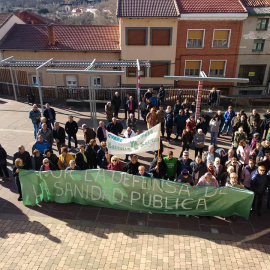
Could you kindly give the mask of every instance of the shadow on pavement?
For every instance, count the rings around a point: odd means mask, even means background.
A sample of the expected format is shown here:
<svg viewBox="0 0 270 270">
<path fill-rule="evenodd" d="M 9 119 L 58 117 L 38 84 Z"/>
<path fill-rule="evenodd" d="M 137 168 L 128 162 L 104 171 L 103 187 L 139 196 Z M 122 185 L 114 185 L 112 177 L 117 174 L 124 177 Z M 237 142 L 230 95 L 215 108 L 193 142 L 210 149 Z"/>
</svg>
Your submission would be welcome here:
<svg viewBox="0 0 270 270">
<path fill-rule="evenodd" d="M 12 219 L 1 219 L 0 233 L 0 237 L 3 238 L 8 238 L 8 234 L 17 233 L 22 233 L 20 234 L 29 233 L 40 235 L 42 235 L 47 238 L 47 239 L 56 243 L 61 243 L 60 239 L 50 234 L 50 230 L 45 226 L 39 222 L 35 221 L 30 221 L 27 215 L 24 214 L 22 210 L 12 203 L 2 198 L 0 198 L 0 213 L 5 214 L 15 214 L 20 215 L 20 220 Z M 23 218 L 24 224 L 22 227 L 20 223 Z M 27 221 L 26 227 L 25 225 L 25 221 Z"/>
</svg>

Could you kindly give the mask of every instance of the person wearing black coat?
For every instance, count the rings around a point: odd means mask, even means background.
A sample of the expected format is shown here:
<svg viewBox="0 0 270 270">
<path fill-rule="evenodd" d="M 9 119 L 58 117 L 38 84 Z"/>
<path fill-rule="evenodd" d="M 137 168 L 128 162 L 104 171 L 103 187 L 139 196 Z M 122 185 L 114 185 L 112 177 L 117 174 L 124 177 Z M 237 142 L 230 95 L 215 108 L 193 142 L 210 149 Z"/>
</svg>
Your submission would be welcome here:
<svg viewBox="0 0 270 270">
<path fill-rule="evenodd" d="M 56 170 L 59 168 L 55 166 L 48 158 L 44 158 L 43 161 L 43 163 L 40 168 L 40 171 L 49 171 L 47 170 L 46 170 L 46 166 L 49 166 L 49 170 L 51 171 Z"/>
<path fill-rule="evenodd" d="M 188 126 L 187 128 L 183 130 L 182 139 L 182 150 L 180 154 L 180 157 L 182 157 L 184 151 L 188 151 L 193 140 L 193 136 Z"/>
<path fill-rule="evenodd" d="M 98 138 L 100 143 L 104 141 L 106 142 L 107 138 L 106 129 L 106 127 L 103 121 L 100 121 L 99 123 L 99 127 L 97 129 L 97 138 Z"/>
<path fill-rule="evenodd" d="M 223 115 L 221 111 L 219 109 L 217 113 L 218 117 L 218 121 L 220 121 L 220 123 L 218 137 L 220 137 L 221 130 L 225 122 L 224 116 Z"/>
<path fill-rule="evenodd" d="M 123 131 L 123 127 L 121 123 L 117 122 L 116 118 L 114 117 L 112 120 L 112 122 L 109 122 L 107 126 L 107 131 L 112 133 L 118 136 Z"/>
<path fill-rule="evenodd" d="M 203 116 L 199 117 L 199 120 L 196 125 L 196 130 L 201 129 L 202 129 L 203 132 L 206 136 L 208 129 L 208 125 L 207 121 L 206 121 L 204 116 L 202 115 Z"/>
<path fill-rule="evenodd" d="M 140 163 L 139 161 L 138 163 L 138 157 L 137 155 L 133 155 L 130 162 L 125 165 L 123 169 L 123 170 L 129 174 L 135 175 L 137 174 L 139 170 L 138 169 L 141 164 Z"/>
<path fill-rule="evenodd" d="M 179 170 L 177 171 L 181 172 L 185 169 L 187 169 L 190 175 L 191 174 L 192 174 L 191 162 L 192 164 L 193 160 L 189 158 L 189 154 L 188 151 L 184 151 L 183 154 L 183 158 L 182 156 L 179 160 Z"/>
<path fill-rule="evenodd" d="M 65 125 L 65 130 L 68 135 L 68 151 L 72 150 L 71 149 L 71 140 L 72 136 L 75 142 L 75 149 L 78 150 L 77 145 L 77 139 L 76 135 L 78 131 L 78 126 L 76 122 L 74 121 L 73 120 L 73 116 L 69 116 L 69 120 Z"/>
<path fill-rule="evenodd" d="M 132 114 L 134 115 L 135 110 L 137 107 L 137 105 L 135 101 L 134 101 L 132 96 L 130 96 L 128 102 L 127 100 L 126 106 L 128 113 L 128 114 Z"/>
<path fill-rule="evenodd" d="M 210 105 L 209 111 L 212 112 L 212 108 L 213 110 L 215 104 L 217 101 L 217 92 L 215 87 L 213 87 L 209 94 L 209 107 Z"/>
<path fill-rule="evenodd" d="M 54 125 L 54 127 L 52 131 L 53 137 L 55 139 L 56 145 L 60 156 L 61 152 L 61 148 L 66 146 L 65 143 L 65 136 L 66 138 L 65 130 L 64 128 L 60 126 L 59 122 L 55 122 Z"/>
<path fill-rule="evenodd" d="M 100 167 L 101 167 L 102 161 L 105 155 L 105 154 L 108 150 L 107 151 L 107 146 L 106 142 L 102 141 L 104 142 L 101 142 L 100 147 L 96 152 L 97 152 L 97 163 L 99 166 Z"/>
<path fill-rule="evenodd" d="M 262 128 L 264 134 L 263 136 L 264 140 L 266 139 L 268 132 L 270 120 L 270 110 L 267 110 L 266 114 L 262 115 L 264 116 L 264 118 L 261 123 L 260 127 Z"/>
<path fill-rule="evenodd" d="M 163 179 L 165 179 L 165 177 L 167 166 L 161 155 L 157 158 L 157 157 L 151 162 L 149 171 L 152 173 L 154 178 Z"/>
<path fill-rule="evenodd" d="M 157 96 L 159 103 L 159 107 L 162 103 L 163 104 L 165 97 L 165 95 L 166 93 L 164 88 L 163 85 L 161 85 L 159 90 Z"/>
<path fill-rule="evenodd" d="M 115 92 L 115 94 L 111 102 L 112 106 L 113 104 L 114 110 L 114 117 L 118 118 L 118 114 L 121 104 L 121 97 L 120 97 L 118 92 Z"/>
<path fill-rule="evenodd" d="M 86 152 L 85 151 L 85 146 L 83 145 L 81 145 L 79 146 L 80 152 L 76 153 L 75 157 L 75 161 L 76 165 L 78 165 L 79 166 L 81 170 L 85 170 L 89 169 L 88 159 L 87 156 L 88 156 Z"/>
<path fill-rule="evenodd" d="M 7 167 L 7 154 L 5 150 L 1 145 L 0 143 L 0 178 L 6 177 L 7 180 L 11 181 L 12 179 L 9 175 L 9 173 Z"/>
<path fill-rule="evenodd" d="M 208 172 L 206 164 L 203 161 L 202 163 L 202 158 L 199 156 L 197 156 L 194 161 L 190 164 L 192 171 L 192 176 L 196 186 L 196 183 L 197 185 L 199 179 L 206 173 Z"/>
<path fill-rule="evenodd" d="M 56 119 L 56 114 L 54 109 L 50 107 L 50 104 L 48 103 L 44 106 L 46 106 L 46 108 L 43 113 L 43 116 L 46 117 L 47 121 L 46 124 L 47 122 L 47 126 L 51 131 L 53 126 L 54 128 L 54 123 Z"/>
<path fill-rule="evenodd" d="M 23 169 L 23 160 L 19 158 L 16 158 L 14 162 L 13 172 L 13 176 L 14 176 L 18 191 L 19 194 L 18 201 L 22 201 L 22 193 L 21 186 L 19 178 L 19 173 L 20 169 Z"/>
<path fill-rule="evenodd" d="M 165 124 L 166 128 L 167 137 L 167 141 L 170 141 L 173 127 L 174 121 L 174 117 L 173 112 L 171 106 L 167 106 L 165 118 L 166 122 Z"/>
<path fill-rule="evenodd" d="M 240 120 L 241 121 L 236 123 L 235 128 L 237 130 L 241 127 L 243 127 L 244 132 L 248 135 L 250 134 L 250 128 L 244 115 L 242 115 L 240 119 Z"/>
<path fill-rule="evenodd" d="M 50 149 L 46 149 L 44 152 L 44 156 L 43 157 L 48 159 L 50 162 L 51 163 L 52 163 L 55 168 L 55 170 L 58 169 L 58 158 L 55 154 L 50 152 Z"/>
<path fill-rule="evenodd" d="M 33 170 L 38 171 L 40 170 L 41 166 L 43 163 L 43 155 L 41 155 L 38 149 L 36 149 L 33 151 L 33 155 L 31 156 L 32 168 Z"/>
<path fill-rule="evenodd" d="M 254 199 L 252 207 L 252 210 L 254 210 L 256 203 L 256 209 L 258 216 L 261 216 L 261 209 L 263 201 L 263 196 L 267 183 L 266 167 L 260 165 L 255 173 L 252 177 L 250 183 L 251 189 L 254 193 Z"/>
<path fill-rule="evenodd" d="M 13 165 L 15 165 L 15 160 L 19 158 L 22 159 L 23 163 L 23 169 L 28 170 L 30 170 L 32 168 L 31 159 L 30 155 L 28 151 L 25 151 L 25 147 L 23 145 L 19 145 L 18 150 L 18 152 L 14 153 L 13 158 Z"/>
<path fill-rule="evenodd" d="M 95 149 L 96 144 L 96 140 L 94 139 L 93 138 L 87 146 L 86 145 L 85 151 L 89 168 L 90 169 L 97 169 L 97 153 Z"/>
</svg>

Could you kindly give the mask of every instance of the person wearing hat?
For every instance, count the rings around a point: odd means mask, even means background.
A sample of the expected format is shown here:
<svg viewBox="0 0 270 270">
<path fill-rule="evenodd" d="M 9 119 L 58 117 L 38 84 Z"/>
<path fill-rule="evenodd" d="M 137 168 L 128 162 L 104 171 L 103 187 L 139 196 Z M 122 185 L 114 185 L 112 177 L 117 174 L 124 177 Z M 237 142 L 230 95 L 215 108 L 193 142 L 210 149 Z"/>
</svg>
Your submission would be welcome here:
<svg viewBox="0 0 270 270">
<path fill-rule="evenodd" d="M 192 186 L 194 186 L 194 182 L 191 175 L 187 169 L 183 169 L 180 175 L 178 176 L 177 181 L 183 183 L 188 184 Z"/>
</svg>

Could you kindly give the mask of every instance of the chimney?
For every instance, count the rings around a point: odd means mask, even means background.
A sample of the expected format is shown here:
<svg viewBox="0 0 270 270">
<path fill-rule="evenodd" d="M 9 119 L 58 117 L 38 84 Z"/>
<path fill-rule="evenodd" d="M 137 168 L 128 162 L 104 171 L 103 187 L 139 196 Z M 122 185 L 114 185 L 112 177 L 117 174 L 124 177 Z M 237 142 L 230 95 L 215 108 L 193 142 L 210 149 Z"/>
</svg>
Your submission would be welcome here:
<svg viewBox="0 0 270 270">
<path fill-rule="evenodd" d="M 51 46 L 54 46 L 56 44 L 55 31 L 54 24 L 52 24 L 54 23 L 50 24 L 47 26 L 48 30 L 48 38 L 49 42 L 47 43 Z"/>
</svg>

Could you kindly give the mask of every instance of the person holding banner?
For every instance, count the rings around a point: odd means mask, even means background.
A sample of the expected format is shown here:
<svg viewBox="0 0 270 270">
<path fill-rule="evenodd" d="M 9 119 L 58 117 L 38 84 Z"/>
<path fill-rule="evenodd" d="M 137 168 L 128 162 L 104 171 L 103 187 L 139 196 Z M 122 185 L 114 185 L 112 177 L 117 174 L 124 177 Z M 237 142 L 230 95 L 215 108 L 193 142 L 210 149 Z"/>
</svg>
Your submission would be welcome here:
<svg viewBox="0 0 270 270">
<path fill-rule="evenodd" d="M 137 174 L 135 175 L 146 177 L 151 177 L 151 175 L 145 172 L 145 167 L 143 166 L 139 166 L 138 170 L 139 170 Z"/>
<path fill-rule="evenodd" d="M 134 132 L 129 126 L 126 131 L 124 133 L 124 138 L 131 138 L 136 136 L 135 132 Z M 131 156 L 132 158 L 132 155 L 126 154 L 126 157 L 124 161 L 127 162 L 129 161 L 128 157 Z"/>
<path fill-rule="evenodd" d="M 165 178 L 166 170 L 167 170 L 167 166 L 164 160 L 160 154 L 159 156 L 154 159 L 151 164 L 149 169 L 150 173 L 152 173 L 154 178 L 163 179 Z"/>
<path fill-rule="evenodd" d="M 135 175 L 140 171 L 138 169 L 140 165 L 140 162 L 138 162 L 138 157 L 137 155 L 133 155 L 131 159 L 131 162 L 130 162 L 124 166 L 124 172 L 127 172 L 128 174 Z"/>
<path fill-rule="evenodd" d="M 118 156 L 113 156 L 111 159 L 111 163 L 109 164 L 107 168 L 108 170 L 119 171 L 123 171 L 123 166 Z"/>
<path fill-rule="evenodd" d="M 203 176 L 201 176 L 197 184 L 197 186 L 211 186 L 215 188 L 219 187 L 218 181 L 216 179 L 210 172 L 205 173 Z"/>
<path fill-rule="evenodd" d="M 167 179 L 174 182 L 176 174 L 177 170 L 177 162 L 178 164 L 177 158 L 173 157 L 173 153 L 174 152 L 170 151 L 167 157 L 164 157 L 164 160 L 167 166 L 166 172 L 165 175 L 165 179 Z"/>
</svg>

